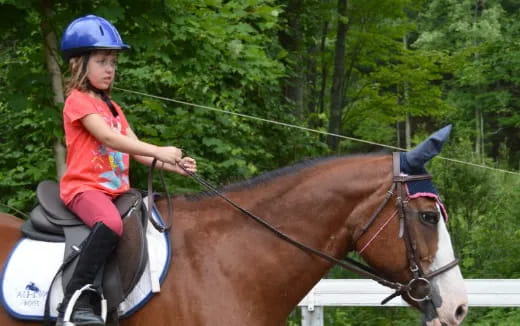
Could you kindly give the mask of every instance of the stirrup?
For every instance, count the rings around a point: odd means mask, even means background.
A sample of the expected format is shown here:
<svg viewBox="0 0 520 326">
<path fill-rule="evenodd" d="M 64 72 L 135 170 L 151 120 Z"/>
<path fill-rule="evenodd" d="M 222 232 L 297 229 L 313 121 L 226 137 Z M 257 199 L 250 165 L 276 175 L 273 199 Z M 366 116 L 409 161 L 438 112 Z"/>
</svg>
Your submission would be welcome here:
<svg viewBox="0 0 520 326">
<path fill-rule="evenodd" d="M 73 312 L 73 309 L 77 301 L 81 295 L 85 291 L 96 291 L 92 284 L 88 284 L 75 291 L 67 304 L 64 314 L 63 321 L 63 326 L 75 326 L 75 324 L 70 321 L 71 316 Z M 101 311 L 100 316 L 106 324 L 107 316 L 107 302 L 102 293 L 99 294 L 101 298 L 100 303 Z"/>
</svg>

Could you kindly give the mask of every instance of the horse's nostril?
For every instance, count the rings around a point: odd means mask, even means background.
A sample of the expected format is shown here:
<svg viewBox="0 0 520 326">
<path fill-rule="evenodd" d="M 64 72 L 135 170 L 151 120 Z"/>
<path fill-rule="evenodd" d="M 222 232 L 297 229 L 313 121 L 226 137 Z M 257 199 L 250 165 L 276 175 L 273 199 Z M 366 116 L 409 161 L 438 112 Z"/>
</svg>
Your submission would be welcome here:
<svg viewBox="0 0 520 326">
<path fill-rule="evenodd" d="M 459 305 L 455 312 L 455 316 L 458 321 L 462 320 L 465 316 L 467 312 L 467 308 L 466 305 Z"/>
</svg>

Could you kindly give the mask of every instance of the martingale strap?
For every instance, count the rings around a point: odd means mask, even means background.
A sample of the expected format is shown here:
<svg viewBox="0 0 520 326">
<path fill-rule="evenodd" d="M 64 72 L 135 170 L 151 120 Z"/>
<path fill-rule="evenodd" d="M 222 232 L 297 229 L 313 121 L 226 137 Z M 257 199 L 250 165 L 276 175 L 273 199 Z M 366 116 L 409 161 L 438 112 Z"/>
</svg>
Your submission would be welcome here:
<svg viewBox="0 0 520 326">
<path fill-rule="evenodd" d="M 167 207 L 167 213 L 168 219 L 164 226 L 157 222 L 152 216 L 152 212 L 154 205 L 153 180 L 153 172 L 156 166 L 158 160 L 155 157 L 149 169 L 147 184 L 148 188 L 148 202 L 147 217 L 156 230 L 162 233 L 170 230 L 172 226 L 172 218 L 173 206 L 171 202 L 171 199 L 168 193 L 162 170 L 160 170 L 160 177 L 163 188 L 166 193 Z"/>
</svg>

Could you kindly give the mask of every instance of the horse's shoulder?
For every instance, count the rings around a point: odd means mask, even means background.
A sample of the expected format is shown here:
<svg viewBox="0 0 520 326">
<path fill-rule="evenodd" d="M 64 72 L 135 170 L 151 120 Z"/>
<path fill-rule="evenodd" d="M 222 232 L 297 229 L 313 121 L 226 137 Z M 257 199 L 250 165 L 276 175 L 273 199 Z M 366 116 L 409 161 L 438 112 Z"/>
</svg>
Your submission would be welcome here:
<svg viewBox="0 0 520 326">
<path fill-rule="evenodd" d="M 3 226 L 10 227 L 20 228 L 24 221 L 24 220 L 12 215 L 1 213 L 0 214 L 0 226 L 3 227 Z"/>
</svg>

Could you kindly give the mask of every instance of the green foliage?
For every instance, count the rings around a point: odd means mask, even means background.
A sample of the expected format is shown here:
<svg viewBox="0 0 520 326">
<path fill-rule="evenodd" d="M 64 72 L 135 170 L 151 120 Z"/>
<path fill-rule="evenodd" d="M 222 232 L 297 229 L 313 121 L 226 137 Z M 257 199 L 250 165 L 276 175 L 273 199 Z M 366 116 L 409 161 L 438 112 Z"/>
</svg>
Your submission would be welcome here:
<svg viewBox="0 0 520 326">
<path fill-rule="evenodd" d="M 496 308 L 492 309 L 480 308 L 473 308 L 467 318 L 465 323 L 469 325 L 484 326 L 491 326 L 500 325 L 509 326 L 518 325 L 520 322 L 520 310 L 513 308 Z"/>
<path fill-rule="evenodd" d="M 460 122 L 459 128 L 464 128 L 473 137 L 478 136 L 486 138 L 487 153 L 496 159 L 500 144 L 505 139 L 513 154 L 509 159 L 510 164 L 517 164 L 519 156 L 518 128 L 519 124 L 517 92 L 518 76 L 517 70 L 519 57 L 518 44 L 516 36 L 519 29 L 518 18 L 518 5 L 507 1 L 495 1 L 477 2 L 469 0 L 460 1 L 436 0 L 428 4 L 419 21 L 421 33 L 414 45 L 422 49 L 441 51 L 445 54 L 449 75 L 445 75 L 445 91 L 447 102 L 456 108 L 449 117 Z M 482 130 L 474 127 L 481 123 L 475 116 L 481 112 L 483 124 Z"/>
<path fill-rule="evenodd" d="M 140 11 L 139 17 L 128 26 L 128 41 L 136 50 L 121 58 L 120 84 L 124 87 L 181 99 L 188 102 L 206 105 L 229 111 L 292 123 L 297 122 L 285 113 L 287 109 L 279 96 L 279 79 L 284 76 L 284 68 L 275 58 L 278 49 L 271 39 L 277 32 L 277 17 L 280 10 L 269 1 L 230 1 L 218 6 L 211 2 L 203 4 L 186 1 L 173 1 L 165 5 L 161 13 Z M 208 110 L 155 101 L 118 92 L 115 96 L 124 104 L 137 134 L 145 140 L 153 143 L 178 145 L 199 160 L 201 174 L 210 180 L 220 184 L 250 176 L 315 153 L 316 149 L 299 144 L 316 142 L 306 135 L 295 134 L 288 129 Z M 176 180 L 175 184 L 187 188 L 187 180 Z M 148 35 L 157 34 L 152 48 Z M 152 17 L 162 17 L 154 24 Z"/>
<path fill-rule="evenodd" d="M 36 183 L 44 179 L 54 179 L 56 174 L 54 163 L 53 148 L 55 139 L 63 134 L 61 126 L 60 109 L 53 107 L 51 87 L 42 56 L 41 35 L 28 27 L 35 23 L 37 13 L 33 10 L 23 11 L 17 8 L 24 8 L 29 6 L 29 2 L 16 2 L 16 7 L 12 5 L 2 5 L 6 10 L 0 10 L 0 16 L 7 18 L 0 21 L 11 25 L 6 30 L 0 43 L 1 54 L 0 71 L 0 123 L 2 130 L 0 137 L 0 202 L 0 210 L 5 211 L 7 206 L 19 210 L 26 211 L 34 202 L 34 191 Z M 26 37 L 18 39 L 22 34 Z"/>
<path fill-rule="evenodd" d="M 520 178 L 510 176 L 500 173 L 470 167 L 448 161 L 436 159 L 432 164 L 431 171 L 435 178 L 435 182 L 442 194 L 450 216 L 449 221 L 449 226 L 455 248 L 462 261 L 463 274 L 469 278 L 518 278 L 520 246 L 516 240 L 518 236 L 516 211 L 518 207 L 520 192 Z M 450 146 L 444 150 L 444 155 L 456 159 L 476 163 L 475 157 L 464 153 L 469 153 L 466 147 L 470 146 L 467 140 L 462 139 L 459 143 Z"/>
<path fill-rule="evenodd" d="M 418 313 L 410 309 L 402 308 L 392 308 L 386 307 L 383 309 L 374 307 L 356 308 L 351 307 L 349 308 L 329 308 L 325 309 L 326 321 L 325 320 L 326 325 L 364 326 L 400 326 L 417 325 L 419 318 Z"/>
</svg>

